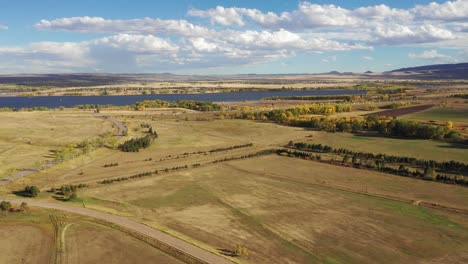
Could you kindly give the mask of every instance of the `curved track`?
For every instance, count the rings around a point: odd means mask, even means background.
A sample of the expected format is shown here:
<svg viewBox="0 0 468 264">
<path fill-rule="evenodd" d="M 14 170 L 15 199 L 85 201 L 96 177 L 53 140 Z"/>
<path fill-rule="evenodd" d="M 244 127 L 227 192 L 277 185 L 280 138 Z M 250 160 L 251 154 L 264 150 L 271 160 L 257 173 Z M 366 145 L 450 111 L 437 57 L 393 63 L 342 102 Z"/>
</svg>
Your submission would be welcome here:
<svg viewBox="0 0 468 264">
<path fill-rule="evenodd" d="M 142 224 L 133 221 L 126 218 L 110 214 L 89 209 L 48 202 L 37 201 L 26 199 L 2 198 L 2 200 L 8 201 L 15 203 L 27 202 L 31 206 L 39 207 L 64 211 L 74 213 L 91 217 L 106 221 L 123 227 L 155 239 L 165 244 L 197 259 L 202 263 L 219 264 L 233 264 L 230 260 L 207 251 L 182 240 Z"/>
</svg>

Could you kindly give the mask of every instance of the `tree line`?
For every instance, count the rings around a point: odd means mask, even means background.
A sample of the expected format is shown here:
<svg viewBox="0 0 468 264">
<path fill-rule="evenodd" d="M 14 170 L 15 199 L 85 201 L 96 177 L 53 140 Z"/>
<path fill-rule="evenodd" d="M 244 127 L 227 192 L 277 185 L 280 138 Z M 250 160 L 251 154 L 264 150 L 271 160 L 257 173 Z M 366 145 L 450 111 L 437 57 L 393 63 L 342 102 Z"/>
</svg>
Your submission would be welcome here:
<svg viewBox="0 0 468 264">
<path fill-rule="evenodd" d="M 354 157 L 358 159 L 373 160 L 378 160 L 384 163 L 402 163 L 413 166 L 430 167 L 435 169 L 441 172 L 448 173 L 453 173 L 457 174 L 468 175 L 468 165 L 462 162 L 454 161 L 455 160 L 441 162 L 432 160 L 416 159 L 418 158 L 403 156 L 398 156 L 383 154 L 377 154 L 366 152 L 362 152 L 350 150 L 342 148 L 333 148 L 327 145 L 317 144 L 310 144 L 299 142 L 295 143 L 291 141 L 288 143 L 288 147 L 293 147 L 300 150 L 304 150 L 316 152 L 331 153 L 343 155 L 347 155 L 350 157 Z"/>
<path fill-rule="evenodd" d="M 219 111 L 223 108 L 219 105 L 211 102 L 207 102 L 188 100 L 182 100 L 171 102 L 160 100 L 147 100 L 140 102 L 135 103 L 135 110 L 142 110 L 146 108 L 182 108 L 199 111 Z"/>
<path fill-rule="evenodd" d="M 416 121 L 398 119 L 391 117 L 372 115 L 364 117 L 345 117 L 337 118 L 306 116 L 312 114 L 326 114 L 344 112 L 348 112 L 352 109 L 349 105 L 341 104 L 332 105 L 328 104 L 312 104 L 286 109 L 277 109 L 269 111 L 249 112 L 245 112 L 226 114 L 227 117 L 241 119 L 269 121 L 300 127 L 304 127 L 319 131 L 336 132 L 359 132 L 364 131 L 377 132 L 383 135 L 407 138 L 424 139 L 445 139 L 457 142 L 465 142 L 460 133 L 454 130 L 451 121 L 443 125 L 431 124 L 427 124 Z"/>
</svg>

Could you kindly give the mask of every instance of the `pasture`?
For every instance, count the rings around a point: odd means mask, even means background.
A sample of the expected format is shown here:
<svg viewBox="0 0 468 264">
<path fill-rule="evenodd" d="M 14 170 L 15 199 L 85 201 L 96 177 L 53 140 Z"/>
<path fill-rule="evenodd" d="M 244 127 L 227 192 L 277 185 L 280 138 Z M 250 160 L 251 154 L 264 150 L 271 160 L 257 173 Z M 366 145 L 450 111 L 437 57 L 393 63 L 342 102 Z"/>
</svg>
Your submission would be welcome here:
<svg viewBox="0 0 468 264">
<path fill-rule="evenodd" d="M 464 107 L 437 107 L 420 112 L 402 116 L 403 118 L 408 119 L 414 120 L 429 121 L 444 122 L 451 121 L 455 123 L 459 123 L 468 124 L 468 108 Z"/>
<path fill-rule="evenodd" d="M 434 204 L 467 211 L 468 189 L 458 186 L 425 181 L 376 172 L 272 155 L 258 157 L 240 158 L 262 150 L 283 147 L 290 141 L 327 144 L 333 147 L 427 159 L 468 161 L 466 151 L 443 142 L 424 140 L 412 140 L 354 135 L 349 133 L 326 133 L 271 123 L 242 120 L 212 120 L 212 115 L 177 109 L 149 110 L 141 111 L 101 111 L 113 116 L 125 124 L 129 130 L 128 138 L 146 135 L 148 125 L 157 131 L 158 137 L 150 147 L 133 153 L 107 148 L 102 148 L 8 184 L 3 191 L 17 191 L 28 185 L 37 185 L 42 191 L 38 199 L 57 202 L 47 190 L 64 185 L 86 183 L 89 187 L 78 190 L 78 198 L 68 204 L 106 212 L 130 218 L 178 237 L 210 251 L 219 253 L 240 244 L 248 249 L 250 257 L 236 259 L 243 263 L 408 263 L 423 261 L 431 263 L 468 261 L 468 223 L 464 214 L 445 209 L 428 208 L 423 204 Z M 113 263 L 124 263 L 129 259 L 142 263 L 152 260 L 172 264 L 170 257 L 118 231 L 102 225 L 80 219 L 72 221 L 65 234 L 65 257 L 72 263 L 94 263 L 100 259 L 112 259 Z M 115 130 L 109 123 L 87 116 L 92 113 L 76 111 L 77 118 L 87 133 L 61 131 L 44 143 L 47 149 L 59 146 L 62 141 L 82 140 L 85 133 L 89 136 L 94 125 L 95 135 Z M 126 177 L 156 170 L 158 174 L 103 185 L 102 180 Z M 33 112 L 51 118 L 51 114 L 68 112 Z M 56 131 L 46 127 L 57 129 L 51 122 L 43 127 L 44 131 Z M 128 248 L 130 253 L 124 255 L 118 248 Z M 229 158 L 240 159 L 225 161 Z"/>
<path fill-rule="evenodd" d="M 93 117 L 91 111 L 57 111 L 15 112 L 0 112 L 0 120 L 2 124 L 0 127 L 0 177 L 15 173 L 23 169 L 39 168 L 44 162 L 53 160 L 51 151 L 59 148 L 67 144 L 80 142 L 87 139 L 95 138 L 107 132 L 114 132 L 114 129 L 110 123 Z"/>
<path fill-rule="evenodd" d="M 64 214 L 58 211 L 34 208 L 30 208 L 26 212 L 4 213 L 0 215 L 0 253 L 0 263 L 36 263 L 40 264 L 57 263 L 96 263 L 100 262 L 111 263 L 165 263 L 172 264 L 183 263 L 178 260 L 157 249 L 152 246 L 125 233 L 102 224 L 95 223 L 92 218 L 84 217 L 71 214 Z"/>
<path fill-rule="evenodd" d="M 100 206 L 112 205 L 112 209 L 118 211 L 123 208 L 129 217 L 187 240 L 209 250 L 229 249 L 238 243 L 248 248 L 250 255 L 247 262 L 258 263 L 314 263 L 318 261 L 332 263 L 406 263 L 421 260 L 431 262 L 467 260 L 468 252 L 464 246 L 468 241 L 468 224 L 462 215 L 448 211 L 432 209 L 390 199 L 384 196 L 441 204 L 467 209 L 465 202 L 468 197 L 468 191 L 462 187 L 415 180 L 386 174 L 341 167 L 272 155 L 263 157 L 229 162 L 120 183 L 96 186 L 85 190 L 80 194 Z"/>
</svg>

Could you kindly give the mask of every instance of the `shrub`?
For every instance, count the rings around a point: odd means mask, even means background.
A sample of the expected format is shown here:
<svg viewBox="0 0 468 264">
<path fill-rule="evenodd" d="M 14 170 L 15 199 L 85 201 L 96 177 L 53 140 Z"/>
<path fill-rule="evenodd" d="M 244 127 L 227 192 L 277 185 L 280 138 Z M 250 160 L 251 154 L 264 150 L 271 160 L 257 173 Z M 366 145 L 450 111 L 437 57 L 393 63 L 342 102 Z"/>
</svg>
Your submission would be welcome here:
<svg viewBox="0 0 468 264">
<path fill-rule="evenodd" d="M 26 186 L 23 193 L 24 193 L 24 196 L 29 197 L 37 197 L 40 192 L 40 190 L 35 186 Z"/>
</svg>

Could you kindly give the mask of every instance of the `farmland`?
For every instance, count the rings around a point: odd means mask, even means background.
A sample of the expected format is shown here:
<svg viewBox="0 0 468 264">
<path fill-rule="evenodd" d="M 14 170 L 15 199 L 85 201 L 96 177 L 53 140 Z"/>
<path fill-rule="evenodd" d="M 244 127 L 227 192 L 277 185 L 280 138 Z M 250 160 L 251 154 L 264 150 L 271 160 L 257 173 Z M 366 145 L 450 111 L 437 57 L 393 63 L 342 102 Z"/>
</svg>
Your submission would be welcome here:
<svg viewBox="0 0 468 264">
<path fill-rule="evenodd" d="M 207 258 L 242 263 L 387 263 L 441 262 L 460 263 L 468 261 L 468 224 L 466 220 L 468 191 L 464 183 L 468 158 L 460 123 L 464 122 L 464 104 L 448 101 L 454 108 L 442 108 L 441 99 L 432 99 L 428 102 L 412 101 L 365 102 L 378 99 L 360 97 L 351 107 L 348 102 L 308 102 L 276 100 L 274 105 L 266 101 L 219 104 L 204 103 L 209 109 L 192 110 L 189 103 L 174 103 L 170 109 L 165 101 L 148 102 L 126 107 L 103 107 L 87 110 L 74 108 L 39 111 L 12 111 L 0 113 L 0 118 L 6 125 L 0 129 L 0 142 L 4 145 L 1 168 L 5 174 L 17 173 L 23 176 L 1 182 L 0 196 L 6 199 L 18 199 L 27 186 L 36 186 L 41 192 L 34 198 L 20 198 L 37 205 L 61 210 L 31 208 L 24 212 L 2 212 L 0 232 L 9 238 L 0 248 L 12 252 L 1 257 L 9 262 L 21 261 L 25 251 L 33 253 L 24 260 L 35 259 L 47 264 L 54 259 L 64 263 L 94 263 L 106 258 L 113 263 L 146 262 L 181 263 L 199 254 Z M 282 154 L 276 150 L 295 150 L 292 142 L 327 145 L 333 148 L 442 162 L 460 162 L 458 171 L 437 167 L 433 175 L 447 173 L 459 181 L 438 181 L 434 178 L 426 178 L 427 164 L 413 164 L 409 161 L 386 162 L 392 168 L 418 170 L 423 177 L 406 177 L 396 174 L 385 173 L 361 158 L 346 164 L 341 155 L 328 152 L 314 152 L 313 158 Z M 445 132 L 440 137 L 431 139 L 407 138 L 373 130 L 369 123 L 381 122 L 390 130 L 392 125 L 423 124 L 417 130 L 439 128 Z M 168 235 L 175 244 L 189 245 L 198 249 L 179 252 L 179 248 L 149 239 L 142 230 L 146 228 Z M 325 123 L 334 119 L 340 119 L 350 127 L 343 132 L 319 126 L 298 126 L 294 121 Z M 409 106 L 390 111 L 402 111 L 397 118 L 365 116 L 383 111 L 390 104 Z M 36 238 L 15 248 L 22 236 L 31 233 Z M 449 120 L 454 122 L 453 128 L 445 123 Z M 357 127 L 353 120 L 363 120 Z M 425 115 L 435 116 L 430 121 Z M 27 168 L 30 173 L 22 174 Z"/>
<path fill-rule="evenodd" d="M 92 219 L 71 214 L 65 214 L 59 211 L 30 208 L 25 212 L 4 214 L 0 216 L 0 232 L 2 239 L 0 246 L 2 253 L 0 257 L 0 263 L 94 263 L 105 258 L 113 263 L 142 262 L 183 263 L 142 241 L 136 239 L 121 231 L 96 222 Z"/>
</svg>

